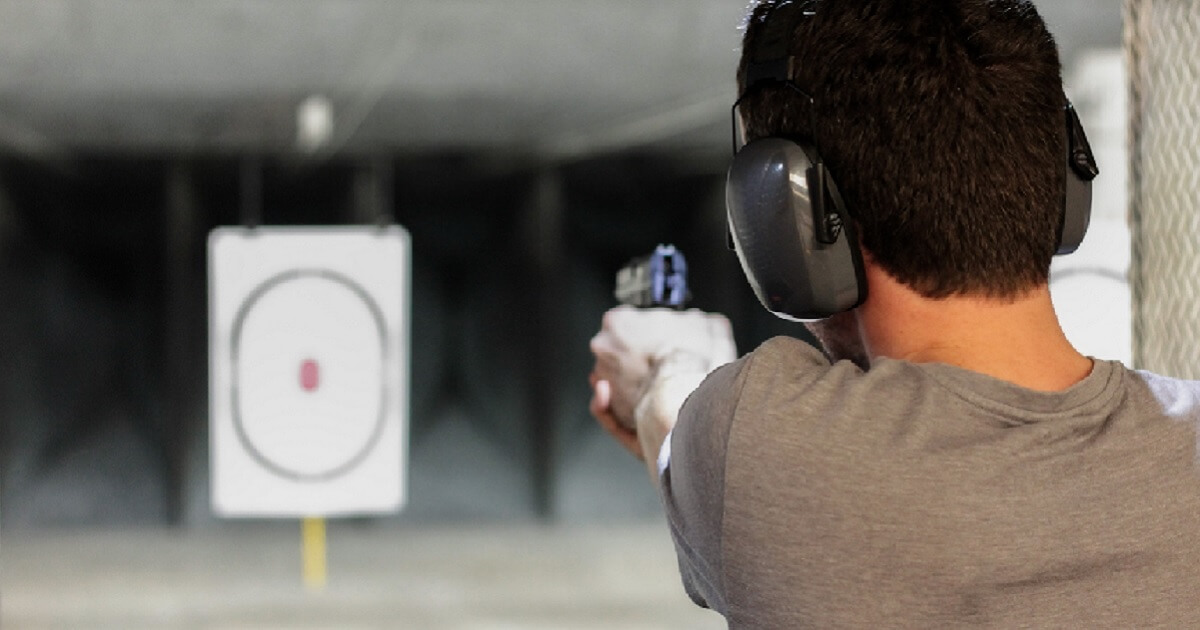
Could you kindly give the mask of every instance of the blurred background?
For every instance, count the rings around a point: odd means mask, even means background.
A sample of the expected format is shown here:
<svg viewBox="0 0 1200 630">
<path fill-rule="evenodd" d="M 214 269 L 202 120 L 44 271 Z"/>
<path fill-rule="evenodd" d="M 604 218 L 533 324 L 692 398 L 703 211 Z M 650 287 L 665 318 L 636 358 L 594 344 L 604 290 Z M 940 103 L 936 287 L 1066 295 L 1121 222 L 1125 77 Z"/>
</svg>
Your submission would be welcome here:
<svg viewBox="0 0 1200 630">
<path fill-rule="evenodd" d="M 775 334 L 803 335 L 798 327 L 774 320 L 757 305 L 724 241 L 723 188 L 743 0 L 630 0 L 586 3 L 543 0 L 188 0 L 0 0 L 0 618 L 5 628 L 530 627 L 720 628 L 720 618 L 691 606 L 679 585 L 669 538 L 643 469 L 599 430 L 587 414 L 588 341 L 609 306 L 616 268 L 660 243 L 675 243 L 689 256 L 695 306 L 729 314 L 742 351 Z M 296 523 L 219 520 L 209 510 L 205 241 L 212 227 L 241 223 L 258 212 L 266 225 L 328 225 L 395 221 L 410 230 L 413 246 L 409 503 L 401 515 L 330 522 L 330 588 L 307 596 L 299 583 Z M 1058 277 L 1094 274 L 1128 307 L 1125 124 L 1121 5 L 1115 0 L 1037 0 L 1061 47 L 1067 83 L 1102 158 L 1093 252 Z M 1087 321 L 1079 328 L 1113 358 L 1129 357 L 1128 316 L 1123 337 Z"/>
</svg>

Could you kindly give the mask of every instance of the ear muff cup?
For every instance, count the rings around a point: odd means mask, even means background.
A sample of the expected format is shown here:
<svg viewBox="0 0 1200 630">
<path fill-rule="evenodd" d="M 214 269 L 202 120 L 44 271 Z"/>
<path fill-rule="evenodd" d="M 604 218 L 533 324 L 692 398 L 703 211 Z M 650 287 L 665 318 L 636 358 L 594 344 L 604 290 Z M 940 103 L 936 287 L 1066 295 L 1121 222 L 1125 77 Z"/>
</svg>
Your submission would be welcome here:
<svg viewBox="0 0 1200 630">
<path fill-rule="evenodd" d="M 1082 179 L 1069 168 L 1066 179 L 1064 211 L 1058 248 L 1055 253 L 1061 255 L 1073 253 L 1081 244 L 1089 226 L 1092 200 L 1091 182 Z"/>
<path fill-rule="evenodd" d="M 1092 181 L 1099 175 L 1099 170 L 1082 124 L 1072 104 L 1069 101 L 1065 108 L 1067 133 L 1067 164 L 1063 211 L 1059 234 L 1059 241 L 1056 255 L 1063 255 L 1072 253 L 1080 246 L 1089 226 L 1092 202 Z"/>
<path fill-rule="evenodd" d="M 785 319 L 816 320 L 856 307 L 866 298 L 866 284 L 853 222 L 846 213 L 839 191 L 823 165 L 813 159 L 816 152 L 788 139 L 769 137 L 750 142 L 735 155 L 727 173 L 726 202 L 730 233 L 741 265 L 757 298 L 769 311 Z M 831 237 L 821 233 L 821 216 L 837 216 L 841 228 Z"/>
</svg>

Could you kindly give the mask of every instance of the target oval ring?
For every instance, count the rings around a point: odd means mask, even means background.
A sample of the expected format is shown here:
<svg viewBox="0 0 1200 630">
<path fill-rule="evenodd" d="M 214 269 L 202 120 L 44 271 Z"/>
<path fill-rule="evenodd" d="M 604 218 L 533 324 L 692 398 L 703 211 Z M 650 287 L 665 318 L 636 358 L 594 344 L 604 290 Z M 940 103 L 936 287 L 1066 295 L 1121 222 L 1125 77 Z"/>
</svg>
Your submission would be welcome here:
<svg viewBox="0 0 1200 630">
<path fill-rule="evenodd" d="M 326 269 L 297 269 L 274 275 L 256 287 L 241 304 L 234 318 L 231 334 L 231 416 L 239 441 L 257 463 L 279 476 L 296 481 L 320 482 L 337 478 L 358 466 L 378 443 L 385 424 L 387 408 L 386 369 L 388 358 L 386 326 L 381 308 L 364 288 L 348 277 Z"/>
</svg>

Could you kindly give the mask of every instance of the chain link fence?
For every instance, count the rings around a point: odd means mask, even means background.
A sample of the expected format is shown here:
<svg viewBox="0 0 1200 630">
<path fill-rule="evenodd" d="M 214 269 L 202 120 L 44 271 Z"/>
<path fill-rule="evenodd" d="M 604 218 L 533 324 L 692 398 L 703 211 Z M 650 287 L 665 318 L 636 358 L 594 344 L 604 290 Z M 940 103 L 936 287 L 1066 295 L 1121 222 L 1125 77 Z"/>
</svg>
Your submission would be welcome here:
<svg viewBox="0 0 1200 630">
<path fill-rule="evenodd" d="M 1182 378 L 1200 379 L 1200 0 L 1124 0 L 1124 41 L 1130 81 L 1130 220 L 1133 242 L 1130 276 L 1133 300 L 1134 366 Z"/>
</svg>

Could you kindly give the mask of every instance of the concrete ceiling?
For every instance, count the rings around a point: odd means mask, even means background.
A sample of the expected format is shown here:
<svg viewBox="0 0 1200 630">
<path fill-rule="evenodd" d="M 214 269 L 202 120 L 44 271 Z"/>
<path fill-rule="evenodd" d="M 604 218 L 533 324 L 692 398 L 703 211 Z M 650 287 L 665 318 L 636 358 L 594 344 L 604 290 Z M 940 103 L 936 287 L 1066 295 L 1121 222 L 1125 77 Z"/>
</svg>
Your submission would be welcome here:
<svg viewBox="0 0 1200 630">
<path fill-rule="evenodd" d="M 297 153 L 297 109 L 309 96 L 318 95 L 331 105 L 333 127 L 320 152 L 345 154 L 447 150 L 515 152 L 547 159 L 567 159 L 629 149 L 724 151 L 744 0 L 626 0 L 602 2 L 559 0 L 0 0 L 0 151 L 46 157 L 84 152 L 123 153 Z M 1038 0 L 1038 6 L 1056 34 L 1067 60 L 1084 48 L 1120 45 L 1119 0 Z"/>
</svg>

